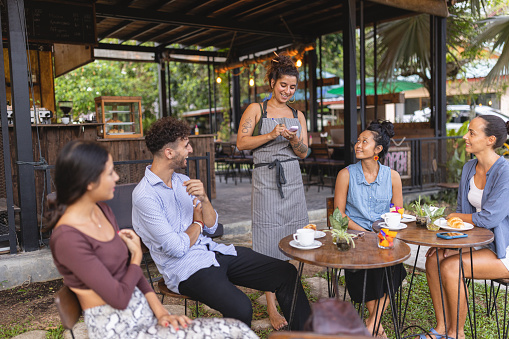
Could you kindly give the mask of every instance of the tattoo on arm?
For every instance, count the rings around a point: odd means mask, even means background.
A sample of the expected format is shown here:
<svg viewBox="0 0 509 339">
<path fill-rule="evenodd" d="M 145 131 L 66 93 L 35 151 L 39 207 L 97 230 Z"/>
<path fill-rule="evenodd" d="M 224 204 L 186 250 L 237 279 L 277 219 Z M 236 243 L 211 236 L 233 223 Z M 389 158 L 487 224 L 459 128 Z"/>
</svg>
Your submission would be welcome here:
<svg viewBox="0 0 509 339">
<path fill-rule="evenodd" d="M 296 144 L 291 144 L 292 147 L 294 151 L 294 152 L 298 153 L 297 152 L 302 154 L 307 153 L 308 149 L 308 146 L 305 145 L 302 140 L 304 139 L 300 138 Z"/>
<path fill-rule="evenodd" d="M 252 126 L 252 122 L 251 118 L 247 118 L 245 122 L 242 126 L 242 133 L 248 133 L 249 130 Z"/>
</svg>

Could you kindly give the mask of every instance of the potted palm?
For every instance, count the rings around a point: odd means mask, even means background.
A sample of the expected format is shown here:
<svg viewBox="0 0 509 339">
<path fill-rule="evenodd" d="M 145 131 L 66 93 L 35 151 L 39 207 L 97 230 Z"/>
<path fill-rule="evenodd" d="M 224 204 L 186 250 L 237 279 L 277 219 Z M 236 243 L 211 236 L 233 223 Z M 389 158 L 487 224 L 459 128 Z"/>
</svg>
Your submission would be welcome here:
<svg viewBox="0 0 509 339">
<path fill-rule="evenodd" d="M 340 251 L 346 251 L 353 247 L 355 248 L 355 244 L 353 240 L 354 236 L 353 234 L 347 233 L 348 225 L 349 220 L 347 216 L 343 217 L 341 213 L 337 207 L 329 217 L 330 223 L 333 229 L 331 230 L 333 241 L 337 246 Z"/>
</svg>

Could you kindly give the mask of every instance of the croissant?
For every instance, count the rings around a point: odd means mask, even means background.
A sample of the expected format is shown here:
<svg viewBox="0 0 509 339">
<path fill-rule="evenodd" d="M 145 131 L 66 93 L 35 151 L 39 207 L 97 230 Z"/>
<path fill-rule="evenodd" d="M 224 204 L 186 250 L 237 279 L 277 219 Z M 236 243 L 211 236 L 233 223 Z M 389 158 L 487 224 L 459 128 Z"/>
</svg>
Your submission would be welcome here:
<svg viewBox="0 0 509 339">
<path fill-rule="evenodd" d="M 303 227 L 305 229 L 312 229 L 316 231 L 316 225 L 313 224 L 309 224 Z"/>
<path fill-rule="evenodd" d="M 447 222 L 448 226 L 453 228 L 457 228 L 459 229 L 464 227 L 464 222 L 458 217 L 454 217 L 447 220 Z"/>
</svg>

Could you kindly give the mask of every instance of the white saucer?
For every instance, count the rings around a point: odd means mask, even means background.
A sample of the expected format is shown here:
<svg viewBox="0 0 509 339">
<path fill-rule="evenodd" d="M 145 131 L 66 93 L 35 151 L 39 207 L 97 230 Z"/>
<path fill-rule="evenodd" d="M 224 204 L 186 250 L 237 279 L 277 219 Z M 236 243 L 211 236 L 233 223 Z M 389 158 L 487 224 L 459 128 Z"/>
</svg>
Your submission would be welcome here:
<svg viewBox="0 0 509 339">
<path fill-rule="evenodd" d="M 385 228 L 389 230 L 394 231 L 401 230 L 407 228 L 407 225 L 403 223 L 400 223 L 398 226 L 392 227 L 387 226 L 385 222 L 381 222 L 377 225 L 381 228 Z"/>
<path fill-rule="evenodd" d="M 313 244 L 309 246 L 301 246 L 297 241 L 293 240 L 291 240 L 289 244 L 293 247 L 298 249 L 307 250 L 319 248 L 322 244 L 320 241 L 315 240 Z"/>
<path fill-rule="evenodd" d="M 416 221 L 416 217 L 408 214 L 403 214 L 402 217 L 401 222 L 406 223 L 404 222 L 409 222 Z"/>
<path fill-rule="evenodd" d="M 322 231 L 315 231 L 315 233 L 314 238 L 317 239 L 322 238 L 326 236 L 326 233 Z"/>
<path fill-rule="evenodd" d="M 439 218 L 441 219 L 437 219 L 434 223 L 436 223 L 434 224 L 445 230 L 454 231 L 466 231 L 474 228 L 475 227 L 471 224 L 466 222 L 464 222 L 464 227 L 462 228 L 454 228 L 447 225 L 447 220 L 442 218 Z"/>
</svg>

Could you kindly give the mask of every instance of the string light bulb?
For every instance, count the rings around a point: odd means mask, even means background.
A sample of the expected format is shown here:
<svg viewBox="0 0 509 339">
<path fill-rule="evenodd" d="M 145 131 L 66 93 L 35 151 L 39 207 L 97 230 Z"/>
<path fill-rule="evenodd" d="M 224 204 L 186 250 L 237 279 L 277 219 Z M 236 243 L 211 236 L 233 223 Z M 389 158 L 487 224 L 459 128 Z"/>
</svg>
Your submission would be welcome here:
<svg viewBox="0 0 509 339">
<path fill-rule="evenodd" d="M 216 79 L 216 81 L 219 85 L 222 81 L 222 80 L 220 76 L 219 75 Z"/>
<path fill-rule="evenodd" d="M 491 106 L 492 105 L 492 101 L 490 100 L 489 99 L 488 105 Z"/>
<path fill-rule="evenodd" d="M 297 59 L 296 64 L 295 64 L 297 68 L 300 68 L 302 65 L 302 61 L 299 57 L 299 59 Z"/>
<path fill-rule="evenodd" d="M 255 83 L 253 78 L 250 78 L 249 81 L 249 86 L 252 87 L 253 87 Z"/>
</svg>

